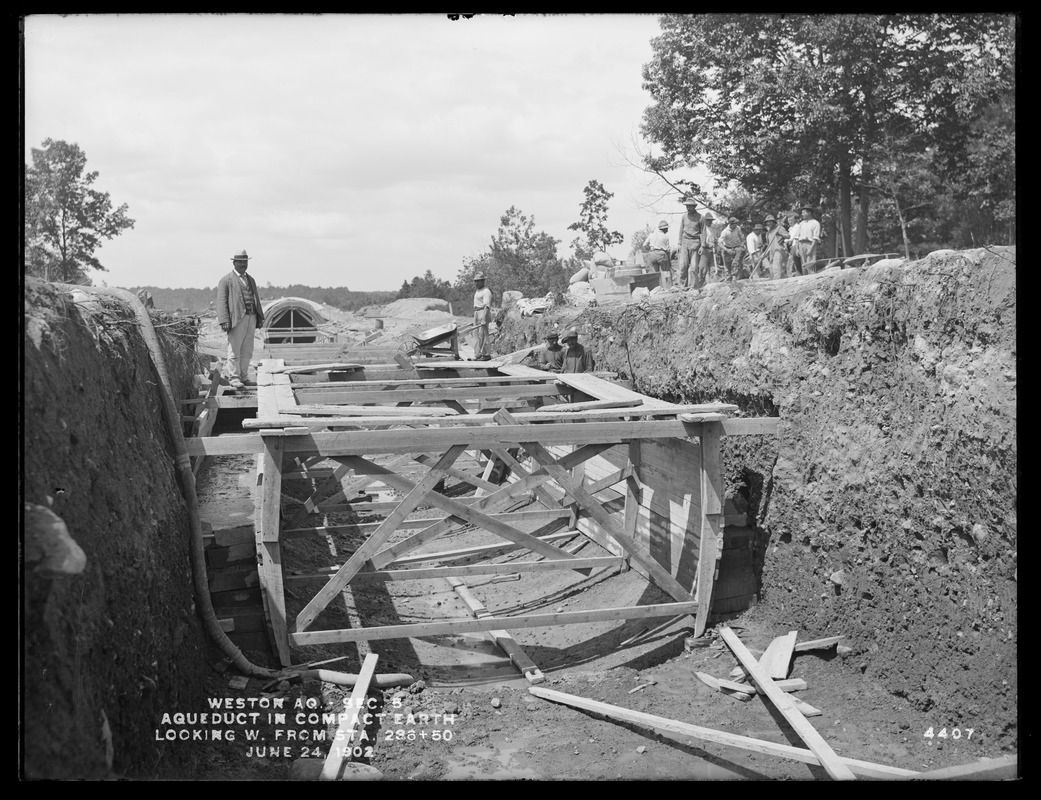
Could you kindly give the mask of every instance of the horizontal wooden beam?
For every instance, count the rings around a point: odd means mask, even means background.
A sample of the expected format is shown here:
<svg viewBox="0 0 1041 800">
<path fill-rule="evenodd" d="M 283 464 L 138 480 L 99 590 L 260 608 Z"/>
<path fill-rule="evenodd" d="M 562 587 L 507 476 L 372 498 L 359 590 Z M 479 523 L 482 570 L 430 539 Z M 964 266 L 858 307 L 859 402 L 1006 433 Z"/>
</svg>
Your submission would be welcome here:
<svg viewBox="0 0 1041 800">
<path fill-rule="evenodd" d="M 307 453 L 325 457 L 390 453 L 442 451 L 456 444 L 462 444 L 469 448 L 488 449 L 501 446 L 516 447 L 533 439 L 546 446 L 598 443 L 617 443 L 630 439 L 648 439 L 698 436 L 702 425 L 689 425 L 673 419 L 573 423 L 549 423 L 535 427 L 527 424 L 500 425 L 484 424 L 475 427 L 445 426 L 419 429 L 371 431 L 313 432 L 287 439 L 285 449 L 286 454 Z M 194 438 L 186 440 L 187 454 L 209 456 L 258 453 L 263 449 L 260 434 L 237 434 L 203 438 Z M 468 418 L 460 415 L 450 419 L 461 420 Z"/>
<path fill-rule="evenodd" d="M 403 556 L 387 565 L 393 567 L 405 566 L 432 561 L 446 561 L 483 556 L 499 555 L 504 552 L 526 548 L 518 544 L 505 542 L 501 544 L 485 545 L 407 556 Z M 562 533 L 549 534 L 537 537 L 544 541 L 548 542 L 574 538 L 583 534 L 575 531 L 569 531 Z M 558 527 L 564 523 L 563 518 L 557 521 Z M 566 512 L 569 517 L 571 512 Z"/>
<path fill-rule="evenodd" d="M 308 403 L 328 404 L 347 403 L 378 403 L 410 401 L 415 402 L 431 402 L 451 399 L 458 400 L 470 400 L 512 398 L 551 397 L 558 395 L 563 391 L 562 387 L 552 384 L 543 383 L 534 385 L 512 385 L 459 388 L 396 388 L 389 390 L 367 391 L 352 389 L 349 384 L 342 384 L 344 388 L 327 388 L 322 391 L 299 392 L 298 397 Z"/>
<path fill-rule="evenodd" d="M 697 606 L 696 602 L 683 602 L 553 613 L 487 617 L 479 619 L 460 619 L 441 622 L 417 623 L 363 628 L 305 632 L 289 634 L 292 643 L 299 646 L 430 636 L 459 633 L 576 624 L 623 619 L 651 618 L 694 612 Z"/>
<path fill-rule="evenodd" d="M 567 569 L 607 569 L 622 566 L 624 559 L 615 556 L 576 558 L 568 560 L 520 561 L 502 563 L 392 570 L 360 571 L 354 576 L 354 580 L 397 581 L 514 573 L 538 572 Z M 338 567 L 331 567 L 324 571 L 297 575 L 287 575 L 285 579 L 286 583 L 327 581 Z"/>
<path fill-rule="evenodd" d="M 380 523 L 371 523 L 318 526 L 285 529 L 281 532 L 284 537 L 293 538 L 336 532 L 350 532 L 367 534 L 377 529 Z M 542 522 L 557 519 L 566 519 L 571 515 L 568 509 L 549 509 L 545 510 L 509 512 L 489 514 L 490 517 L 517 524 L 528 522 Z M 404 520 L 399 526 L 399 529 L 418 529 L 444 521 L 445 516 Z M 389 504 L 395 508 L 397 504 Z"/>
<path fill-rule="evenodd" d="M 319 381 L 294 384 L 294 390 L 301 393 L 332 387 L 342 388 L 346 391 L 350 391 L 383 387 L 390 389 L 402 387 L 431 386 L 431 387 L 486 386 L 519 384 L 523 385 L 540 382 L 556 382 L 556 375 L 544 373 L 538 377 L 501 375 L 495 376 L 448 377 L 437 377 L 406 379 L 329 381 Z"/>
</svg>

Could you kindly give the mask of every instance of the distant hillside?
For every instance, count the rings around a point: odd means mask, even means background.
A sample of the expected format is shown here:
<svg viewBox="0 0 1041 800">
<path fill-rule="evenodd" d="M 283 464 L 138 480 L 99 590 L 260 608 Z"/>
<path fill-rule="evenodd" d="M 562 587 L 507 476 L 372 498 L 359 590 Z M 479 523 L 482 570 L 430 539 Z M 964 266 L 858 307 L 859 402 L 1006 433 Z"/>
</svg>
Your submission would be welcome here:
<svg viewBox="0 0 1041 800">
<path fill-rule="evenodd" d="M 397 297 L 396 291 L 365 292 L 352 291 L 345 287 L 312 287 L 300 285 L 291 285 L 286 287 L 268 286 L 259 287 L 262 301 L 285 296 L 300 297 L 336 307 L 345 311 L 354 311 L 368 305 L 389 303 Z M 199 289 L 191 288 L 180 289 L 149 286 L 130 287 L 135 293 L 142 289 L 150 292 L 156 307 L 168 311 L 182 310 L 191 313 L 201 314 L 213 308 L 216 300 L 216 287 Z"/>
</svg>

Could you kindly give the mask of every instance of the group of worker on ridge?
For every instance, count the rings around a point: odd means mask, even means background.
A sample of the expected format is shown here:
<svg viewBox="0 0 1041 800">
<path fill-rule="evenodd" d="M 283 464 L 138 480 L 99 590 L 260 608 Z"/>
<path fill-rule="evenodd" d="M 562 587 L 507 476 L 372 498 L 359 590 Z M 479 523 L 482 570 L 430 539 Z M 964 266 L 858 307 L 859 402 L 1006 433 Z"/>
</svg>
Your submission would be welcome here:
<svg viewBox="0 0 1041 800">
<path fill-rule="evenodd" d="M 724 224 L 717 224 L 710 209 L 701 214 L 697 209 L 698 201 L 689 195 L 681 200 L 687 210 L 678 225 L 676 246 L 672 246 L 669 234 L 670 226 L 667 220 L 658 222 L 658 230 L 650 234 L 642 247 L 649 253 L 648 264 L 663 275 L 662 288 L 697 289 L 703 287 L 711 275 L 718 281 L 734 281 L 749 278 L 778 279 L 802 274 L 817 261 L 817 250 L 821 240 L 821 228 L 811 205 L 800 206 L 800 215 L 767 216 L 760 222 L 755 222 L 745 235 L 736 216 L 730 216 Z M 678 259 L 678 279 L 674 282 L 671 264 L 674 257 Z"/>
<path fill-rule="evenodd" d="M 254 349 L 254 339 L 257 328 L 263 325 L 264 315 L 257 283 L 247 271 L 250 258 L 244 250 L 232 256 L 233 270 L 220 279 L 217 290 L 217 315 L 220 328 L 228 336 L 228 351 L 223 373 L 234 389 L 257 385 L 248 376 Z M 563 373 L 591 372 L 594 368 L 592 353 L 578 342 L 578 332 L 573 327 L 560 336 L 554 333 L 548 335 L 540 366 L 552 372 Z M 492 313 L 492 295 L 483 273 L 479 272 L 474 275 L 475 290 L 474 299 L 475 360 L 489 361 L 488 336 Z"/>
</svg>

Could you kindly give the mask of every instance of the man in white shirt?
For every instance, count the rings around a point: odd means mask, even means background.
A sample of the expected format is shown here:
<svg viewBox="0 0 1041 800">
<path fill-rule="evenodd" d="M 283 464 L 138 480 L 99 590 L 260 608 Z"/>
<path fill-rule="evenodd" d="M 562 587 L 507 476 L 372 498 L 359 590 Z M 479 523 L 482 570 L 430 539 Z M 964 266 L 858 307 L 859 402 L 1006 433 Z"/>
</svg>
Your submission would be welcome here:
<svg viewBox="0 0 1041 800">
<path fill-rule="evenodd" d="M 802 267 L 804 274 L 811 263 L 817 261 L 817 252 L 821 233 L 820 224 L 813 216 L 813 208 L 807 205 L 800 207 L 802 219 L 799 225 L 797 237 L 793 234 L 793 239 L 797 239 Z"/>
<path fill-rule="evenodd" d="M 671 258 L 672 252 L 669 237 L 669 223 L 665 220 L 661 220 L 658 224 L 658 230 L 650 234 L 644 244 L 644 249 L 649 251 L 648 261 L 650 266 L 661 274 L 661 285 L 664 289 L 671 288 L 672 283 L 671 264 Z"/>
<path fill-rule="evenodd" d="M 483 272 L 477 272 L 474 276 L 475 290 L 473 302 L 474 308 L 475 340 L 475 360 L 489 360 L 491 355 L 487 353 L 487 340 L 491 317 L 492 293 L 485 285 L 485 277 Z"/>
<path fill-rule="evenodd" d="M 763 225 L 760 223 L 755 223 L 752 231 L 746 236 L 745 245 L 749 262 L 749 277 L 753 279 L 758 277 L 757 273 L 760 266 L 764 248 L 763 231 Z"/>
<path fill-rule="evenodd" d="M 786 248 L 789 254 L 788 265 L 788 276 L 791 277 L 802 274 L 800 252 L 798 241 L 799 233 L 801 226 L 801 222 L 798 215 L 794 213 L 787 214 L 789 238 L 786 242 Z"/>
</svg>

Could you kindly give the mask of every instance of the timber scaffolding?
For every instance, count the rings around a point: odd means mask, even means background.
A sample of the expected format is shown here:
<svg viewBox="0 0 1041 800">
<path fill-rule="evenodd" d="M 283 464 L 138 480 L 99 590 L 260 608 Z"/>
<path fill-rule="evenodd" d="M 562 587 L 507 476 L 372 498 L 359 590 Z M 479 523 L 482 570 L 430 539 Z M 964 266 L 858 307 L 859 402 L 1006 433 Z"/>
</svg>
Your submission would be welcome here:
<svg viewBox="0 0 1041 800">
<path fill-rule="evenodd" d="M 724 504 L 720 454 L 722 436 L 774 434 L 777 418 L 732 418 L 735 406 L 723 404 L 680 405 L 645 396 L 592 374 L 553 374 L 507 362 L 411 361 L 399 356 L 396 364 L 368 365 L 334 363 L 288 366 L 285 359 L 264 359 L 257 368 L 256 418 L 243 421 L 247 434 L 190 437 L 187 448 L 191 457 L 255 455 L 256 485 L 253 532 L 261 590 L 273 649 L 283 665 L 291 665 L 290 647 L 488 631 L 509 653 L 509 629 L 660 617 L 676 622 L 692 616 L 695 636 L 701 636 L 708 622 L 723 548 Z M 587 575 L 596 568 L 632 568 L 672 598 L 670 603 L 494 617 L 460 583 L 468 576 L 564 569 Z M 328 630 L 314 629 L 323 611 L 353 580 L 400 580 L 447 578 L 470 607 L 476 618 L 365 626 Z M 283 542 L 293 538 L 320 535 L 332 526 L 298 527 L 308 514 L 343 511 L 382 515 L 382 521 L 349 526 L 367 537 L 347 560 L 303 579 L 283 573 Z M 439 538 L 469 526 L 486 532 L 495 541 L 481 546 L 416 553 Z M 555 545 L 561 527 L 589 538 L 610 553 L 606 556 L 580 557 Z M 302 588 L 320 586 L 294 618 L 286 618 L 286 582 L 299 597 Z M 533 560 L 472 563 L 475 556 L 493 558 L 510 549 L 532 550 Z M 476 488 L 469 497 L 448 497 L 441 489 L 449 476 Z M 376 504 L 358 493 L 379 483 L 401 498 Z M 229 402 L 212 383 L 204 406 L 215 411 Z M 522 653 L 509 655 L 531 681 L 538 671 Z M 284 494 L 291 481 L 304 481 L 305 501 Z M 410 520 L 420 507 L 436 509 L 436 516 Z M 231 405 L 251 404 L 252 397 L 238 398 Z"/>
</svg>

